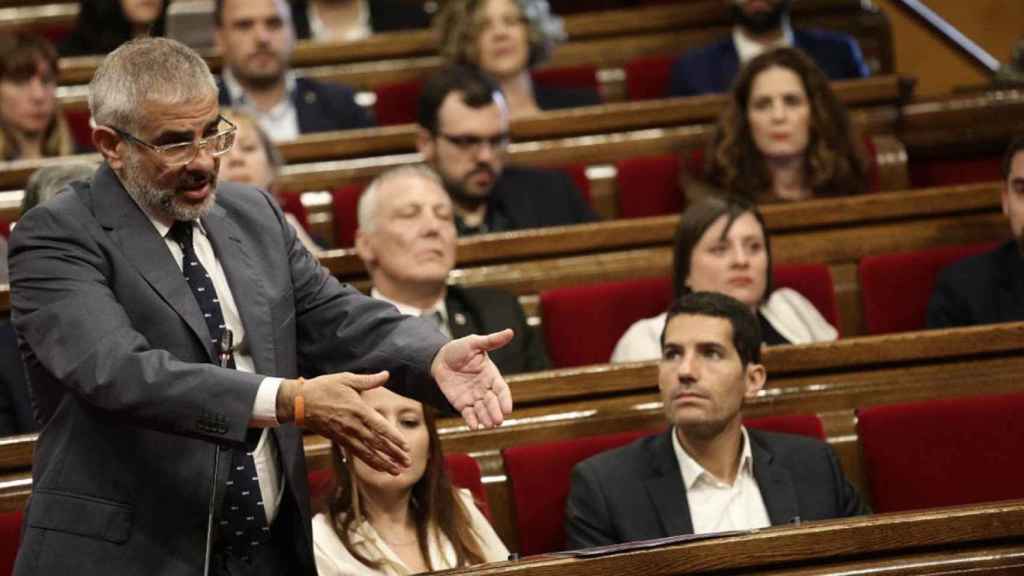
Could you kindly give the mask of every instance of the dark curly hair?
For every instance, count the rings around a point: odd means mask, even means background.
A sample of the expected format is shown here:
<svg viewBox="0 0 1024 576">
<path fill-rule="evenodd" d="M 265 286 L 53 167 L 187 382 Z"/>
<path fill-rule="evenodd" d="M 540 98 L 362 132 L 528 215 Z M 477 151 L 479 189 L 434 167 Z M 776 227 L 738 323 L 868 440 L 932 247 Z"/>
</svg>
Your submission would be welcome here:
<svg viewBox="0 0 1024 576">
<path fill-rule="evenodd" d="M 61 45 L 60 51 L 63 56 L 93 55 L 107 54 L 133 37 L 132 26 L 122 8 L 120 0 L 81 0 L 79 14 L 75 26 L 66 42 Z M 167 10 L 170 0 L 163 0 L 159 15 L 150 28 L 149 36 L 164 37 Z"/>
<path fill-rule="evenodd" d="M 770 195 L 773 185 L 770 172 L 762 154 L 755 144 L 748 119 L 748 106 L 754 80 L 764 71 L 775 66 L 792 71 L 800 78 L 810 105 L 809 136 L 804 165 L 804 182 L 816 196 L 835 196 L 862 193 L 866 188 L 866 171 L 858 136 L 852 128 L 848 112 L 830 88 L 828 78 L 808 56 L 794 48 L 780 48 L 762 54 L 752 60 L 744 67 L 732 87 L 729 102 L 718 123 L 707 157 L 706 176 L 710 183 L 728 193 L 755 199 Z"/>
</svg>

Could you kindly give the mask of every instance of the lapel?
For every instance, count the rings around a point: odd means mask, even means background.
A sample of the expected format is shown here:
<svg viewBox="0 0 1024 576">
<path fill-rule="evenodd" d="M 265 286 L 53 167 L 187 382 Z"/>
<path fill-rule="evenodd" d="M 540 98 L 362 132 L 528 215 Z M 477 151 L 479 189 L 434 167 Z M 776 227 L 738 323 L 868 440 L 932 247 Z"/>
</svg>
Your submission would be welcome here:
<svg viewBox="0 0 1024 576">
<path fill-rule="evenodd" d="M 445 299 L 445 305 L 448 315 L 448 325 L 453 339 L 457 339 L 474 333 L 477 330 L 472 321 L 473 315 L 468 313 L 468 310 L 459 294 L 457 287 L 448 287 Z"/>
<path fill-rule="evenodd" d="M 685 489 L 676 457 L 673 449 L 671 436 L 674 432 L 674 427 L 669 427 L 668 431 L 656 437 L 647 447 L 650 453 L 648 460 L 651 465 L 651 476 L 643 482 L 652 505 L 661 524 L 665 536 L 692 534 L 693 528 Z"/>
<path fill-rule="evenodd" d="M 269 303 L 266 299 L 266 291 L 257 272 L 262 269 L 250 255 L 244 245 L 238 228 L 220 205 L 215 205 L 203 219 L 203 223 L 208 233 L 215 252 L 226 277 L 246 332 L 245 341 L 246 351 L 253 359 L 255 371 L 262 374 L 277 374 L 275 361 Z"/>
<path fill-rule="evenodd" d="M 165 242 L 146 215 L 130 196 L 110 167 L 104 163 L 94 177 L 91 190 L 97 220 L 119 247 L 129 263 L 137 269 L 143 278 L 183 320 L 203 345 L 209 356 L 208 361 L 214 361 L 209 343 L 210 336 L 197 302 Z"/>
<path fill-rule="evenodd" d="M 748 435 L 750 439 L 753 461 L 754 475 L 762 496 L 771 524 L 776 525 L 788 524 L 799 517 L 799 506 L 795 489 L 790 472 L 776 463 L 773 453 L 763 445 L 757 431 L 748 428 Z"/>
<path fill-rule="evenodd" d="M 294 92 L 292 95 L 293 104 L 296 110 L 296 116 L 300 134 L 321 131 L 325 129 L 322 115 L 318 113 L 318 98 L 317 93 L 309 88 L 302 79 L 297 78 Z"/>
</svg>

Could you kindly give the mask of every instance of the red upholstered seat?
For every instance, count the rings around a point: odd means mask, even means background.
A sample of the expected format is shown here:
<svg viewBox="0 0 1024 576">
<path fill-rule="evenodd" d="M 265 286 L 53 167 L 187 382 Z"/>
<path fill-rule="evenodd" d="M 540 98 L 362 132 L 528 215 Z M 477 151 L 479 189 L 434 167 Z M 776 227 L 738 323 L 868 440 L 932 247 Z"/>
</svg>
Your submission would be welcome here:
<svg viewBox="0 0 1024 576">
<path fill-rule="evenodd" d="M 683 194 L 679 184 L 679 157 L 673 154 L 652 156 L 636 157 L 616 162 L 617 175 L 616 180 L 618 191 L 618 206 L 620 218 L 631 218 L 678 213 L 683 209 Z"/>
<path fill-rule="evenodd" d="M 279 193 L 280 204 L 284 212 L 294 215 L 301 225 L 308 231 L 308 211 L 301 199 L 301 192 L 286 192 Z"/>
<path fill-rule="evenodd" d="M 607 362 L 618 340 L 633 323 L 641 319 L 655 316 L 665 311 L 671 302 L 672 292 L 671 280 L 667 276 L 558 288 L 542 292 L 540 296 L 542 324 L 550 358 L 555 367 L 567 367 Z M 811 301 L 828 322 L 836 327 L 838 320 L 838 310 L 830 270 L 823 264 L 787 264 L 774 266 L 773 271 L 775 287 L 789 287 L 799 292 Z"/>
<path fill-rule="evenodd" d="M 564 171 L 570 176 L 580 192 L 583 198 L 588 204 L 592 204 L 591 188 L 590 181 L 586 173 L 586 165 L 580 164 L 561 166 L 557 169 Z"/>
<path fill-rule="evenodd" d="M 85 152 L 94 150 L 91 135 L 92 130 L 90 124 L 91 115 L 88 109 L 77 109 L 73 110 L 64 110 L 63 113 L 76 146 L 81 151 Z"/>
<path fill-rule="evenodd" d="M 412 123 L 416 122 L 418 98 L 425 82 L 422 78 L 378 86 L 375 90 L 376 98 L 374 109 L 377 125 L 392 125 Z"/>
<path fill-rule="evenodd" d="M 666 310 L 672 298 L 671 280 L 666 276 L 561 288 L 545 291 L 540 296 L 544 332 L 550 358 L 555 368 L 607 362 L 617 341 L 632 323 L 643 318 L 654 316 Z"/>
<path fill-rule="evenodd" d="M 888 254 L 865 257 L 860 261 L 858 270 L 861 289 L 863 317 L 868 334 L 880 334 L 925 329 L 927 305 L 933 291 L 938 273 L 945 267 L 962 258 L 991 249 L 996 244 L 987 243 L 964 246 L 950 246 L 918 251 Z"/>
<path fill-rule="evenodd" d="M 343 186 L 332 191 L 332 200 L 335 235 L 335 248 L 345 248 L 354 246 L 354 239 L 358 224 L 357 211 L 359 198 L 365 188 L 365 184 L 360 183 Z"/>
<path fill-rule="evenodd" d="M 876 513 L 1024 498 L 1024 464 L 1020 456 L 1024 438 L 1024 393 L 1002 396 L 977 396 L 866 408 L 859 411 L 857 427 Z"/>
<path fill-rule="evenodd" d="M 530 73 L 534 84 L 555 88 L 568 88 L 598 90 L 599 86 L 596 68 L 590 64 L 580 66 L 548 68 L 535 70 Z"/>
<path fill-rule="evenodd" d="M 943 157 L 935 159 L 910 161 L 909 168 L 911 185 L 915 188 L 925 187 L 948 186 L 962 184 L 997 181 L 1003 179 L 1001 156 L 997 154 L 989 157 L 971 158 L 955 158 Z"/>
<path fill-rule="evenodd" d="M 526 555 L 546 553 L 563 549 L 565 545 L 564 525 L 565 503 L 569 492 L 571 470 L 577 463 L 596 454 L 624 445 L 638 438 L 656 432 L 650 429 L 513 447 L 503 450 L 504 467 L 509 479 L 515 504 L 516 522 L 521 554 Z M 747 427 L 807 435 L 822 439 L 824 434 L 820 421 L 815 415 L 795 415 L 746 420 Z"/>
<path fill-rule="evenodd" d="M 0 574 L 12 574 L 18 549 L 20 543 L 21 529 L 23 513 L 20 509 L 15 511 L 0 513 Z"/>
<path fill-rule="evenodd" d="M 675 57 L 662 55 L 636 58 L 629 61 L 624 67 L 626 78 L 627 95 L 630 100 L 638 100 L 655 99 L 668 97 L 671 69 Z"/>
<path fill-rule="evenodd" d="M 470 490 L 476 503 L 486 516 L 490 517 L 490 511 L 488 499 L 482 482 L 480 469 L 476 460 L 467 454 L 461 453 L 450 453 L 445 455 L 445 463 L 447 471 L 453 485 Z M 332 471 L 328 468 L 310 470 L 307 476 L 310 490 L 311 500 L 316 504 L 320 500 L 329 496 L 334 484 Z"/>
</svg>

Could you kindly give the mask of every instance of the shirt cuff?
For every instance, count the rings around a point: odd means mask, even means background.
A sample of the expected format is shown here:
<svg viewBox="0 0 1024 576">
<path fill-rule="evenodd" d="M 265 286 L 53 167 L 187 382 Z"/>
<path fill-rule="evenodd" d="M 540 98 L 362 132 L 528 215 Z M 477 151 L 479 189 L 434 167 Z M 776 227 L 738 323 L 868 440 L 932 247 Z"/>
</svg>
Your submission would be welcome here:
<svg viewBox="0 0 1024 576">
<path fill-rule="evenodd" d="M 267 428 L 279 425 L 277 417 L 277 397 L 279 388 L 284 378 L 268 377 L 262 380 L 258 389 L 254 404 L 250 425 L 252 427 Z"/>
</svg>

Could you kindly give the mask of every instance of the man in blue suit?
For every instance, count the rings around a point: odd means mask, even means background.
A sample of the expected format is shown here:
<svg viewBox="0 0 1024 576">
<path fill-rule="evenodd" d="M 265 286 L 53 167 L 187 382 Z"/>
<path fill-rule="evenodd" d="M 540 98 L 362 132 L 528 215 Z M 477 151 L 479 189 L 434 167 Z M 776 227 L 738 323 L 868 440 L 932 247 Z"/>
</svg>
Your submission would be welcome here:
<svg viewBox="0 0 1024 576">
<path fill-rule="evenodd" d="M 731 36 L 709 45 L 689 51 L 673 64 L 669 90 L 670 96 L 687 96 L 727 91 L 743 63 L 770 49 L 783 46 L 791 46 L 801 49 L 811 57 L 831 80 L 867 77 L 869 71 L 856 40 L 846 34 L 822 30 L 795 30 L 790 26 L 789 13 L 791 0 L 729 0 L 732 6 L 735 25 Z"/>
<path fill-rule="evenodd" d="M 290 68 L 290 59 L 296 42 L 290 7 L 284 0 L 217 0 L 214 13 L 216 42 L 224 61 L 219 98 L 221 106 L 245 107 L 254 114 L 262 127 L 274 141 L 286 141 L 307 133 L 370 127 L 374 124 L 368 112 L 356 103 L 352 89 L 341 84 L 322 82 L 296 75 Z"/>
</svg>

